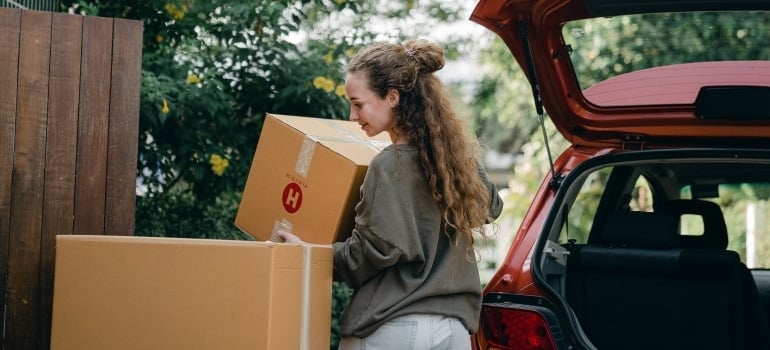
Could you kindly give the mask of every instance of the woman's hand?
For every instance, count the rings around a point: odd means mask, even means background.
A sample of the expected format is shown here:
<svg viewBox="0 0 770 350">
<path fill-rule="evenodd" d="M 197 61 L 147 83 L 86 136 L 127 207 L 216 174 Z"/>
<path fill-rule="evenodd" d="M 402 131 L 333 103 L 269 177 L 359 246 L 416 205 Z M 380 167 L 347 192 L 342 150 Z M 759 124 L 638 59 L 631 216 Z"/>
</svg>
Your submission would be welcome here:
<svg viewBox="0 0 770 350">
<path fill-rule="evenodd" d="M 282 239 L 284 243 L 304 244 L 306 243 L 299 238 L 299 237 L 289 232 L 285 231 L 278 231 L 275 233 L 279 236 L 278 237 Z"/>
</svg>

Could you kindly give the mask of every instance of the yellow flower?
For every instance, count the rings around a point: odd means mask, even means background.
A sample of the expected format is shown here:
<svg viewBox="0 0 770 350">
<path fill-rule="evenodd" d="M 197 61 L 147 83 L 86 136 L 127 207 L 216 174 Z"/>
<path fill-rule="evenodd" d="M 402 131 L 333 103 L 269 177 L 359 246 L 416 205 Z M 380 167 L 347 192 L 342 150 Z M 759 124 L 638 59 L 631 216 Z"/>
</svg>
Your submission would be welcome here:
<svg viewBox="0 0 770 350">
<path fill-rule="evenodd" d="M 353 57 L 355 53 L 355 50 L 352 48 L 348 48 L 345 52 L 347 57 Z"/>
<path fill-rule="evenodd" d="M 187 11 L 188 10 L 186 5 L 182 5 L 179 9 L 175 4 L 171 4 L 169 3 L 164 6 L 165 9 L 173 19 L 178 21 L 182 19 Z"/>
<path fill-rule="evenodd" d="M 163 103 L 161 111 L 164 114 L 168 114 L 170 110 L 168 103 L 168 102 L 164 97 L 163 102 Z"/>
<path fill-rule="evenodd" d="M 346 94 L 345 86 L 341 84 L 339 86 L 338 84 L 335 90 L 335 93 L 337 96 L 344 97 Z"/>
<path fill-rule="evenodd" d="M 414 8 L 414 0 L 407 0 L 406 4 L 406 8 L 410 10 Z"/>
<path fill-rule="evenodd" d="M 336 0 L 334 1 L 338 4 L 342 4 L 346 2 L 348 0 Z"/>
<path fill-rule="evenodd" d="M 322 76 L 319 76 L 313 79 L 313 86 L 318 89 L 321 89 L 328 93 L 329 93 L 335 90 L 336 83 L 332 80 Z"/>
<path fill-rule="evenodd" d="M 221 176 L 229 165 L 229 160 L 217 154 L 212 154 L 210 157 L 209 162 L 211 165 L 212 172 L 214 172 L 217 176 Z"/>
<path fill-rule="evenodd" d="M 324 88 L 323 87 L 324 85 L 326 80 L 327 80 L 325 77 L 321 76 L 317 76 L 313 81 L 313 86 L 318 89 Z"/>
<path fill-rule="evenodd" d="M 162 34 L 157 34 L 155 40 L 159 43 L 163 42 L 165 38 L 164 37 Z"/>
<path fill-rule="evenodd" d="M 186 78 L 186 82 L 189 84 L 196 84 L 201 82 L 201 79 L 195 74 L 191 74 Z"/>
<path fill-rule="evenodd" d="M 323 84 L 322 89 L 328 93 L 333 91 L 335 87 L 335 85 L 334 81 L 327 79 L 326 79 Z"/>
</svg>

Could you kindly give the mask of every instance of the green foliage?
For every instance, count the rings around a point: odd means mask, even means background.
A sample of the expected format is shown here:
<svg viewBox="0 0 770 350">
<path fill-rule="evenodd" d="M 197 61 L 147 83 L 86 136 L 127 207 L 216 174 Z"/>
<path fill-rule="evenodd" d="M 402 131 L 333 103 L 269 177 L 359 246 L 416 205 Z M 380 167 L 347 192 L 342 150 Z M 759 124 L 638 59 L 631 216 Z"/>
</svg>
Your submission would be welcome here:
<svg viewBox="0 0 770 350">
<path fill-rule="evenodd" d="M 522 148 L 533 136 L 537 137 L 539 121 L 535 108 L 531 88 L 522 69 L 515 62 L 508 48 L 499 38 L 495 38 L 488 46 L 481 49 L 479 59 L 482 64 L 482 75 L 471 106 L 474 110 L 475 122 L 475 129 L 480 138 L 491 149 L 504 154 L 518 154 L 523 152 Z"/>
<path fill-rule="evenodd" d="M 135 233 L 138 236 L 199 238 L 214 239 L 245 240 L 254 240 L 249 236 L 238 229 L 232 224 L 240 198 L 234 195 L 225 195 L 215 199 L 213 203 L 197 201 L 191 193 L 162 193 L 149 196 L 138 202 L 136 210 L 137 229 Z"/>
<path fill-rule="evenodd" d="M 731 59 L 740 60 L 752 60 L 770 57 L 770 48 L 761 44 L 767 38 L 770 31 L 770 18 L 764 15 L 758 15 L 747 12 L 734 13 L 724 12 L 702 12 L 700 13 L 676 13 L 650 14 L 635 16 L 621 16 L 597 20 L 575 21 L 566 25 L 564 31 L 565 41 L 570 44 L 573 51 L 570 57 L 577 73 L 579 81 L 584 88 L 616 75 L 647 68 L 678 63 L 700 61 L 711 61 Z"/>
<path fill-rule="evenodd" d="M 340 339 L 339 329 L 340 325 L 340 321 L 342 314 L 349 303 L 352 296 L 353 290 L 349 288 L 346 284 L 339 282 L 333 282 L 332 297 L 332 323 L 331 342 L 330 346 L 331 350 L 337 349 Z"/>
<path fill-rule="evenodd" d="M 770 267 L 770 237 L 766 218 L 770 217 L 770 205 L 768 205 L 768 195 L 770 195 L 770 183 L 745 183 L 738 186 L 730 186 L 720 185 L 718 203 L 722 208 L 729 234 L 728 249 L 735 251 L 741 256 L 741 260 L 748 263 L 747 240 L 749 227 L 754 231 L 754 249 L 756 253 L 752 262 L 749 267 L 755 267 L 766 268 Z M 749 216 L 754 216 L 750 220 Z"/>
</svg>

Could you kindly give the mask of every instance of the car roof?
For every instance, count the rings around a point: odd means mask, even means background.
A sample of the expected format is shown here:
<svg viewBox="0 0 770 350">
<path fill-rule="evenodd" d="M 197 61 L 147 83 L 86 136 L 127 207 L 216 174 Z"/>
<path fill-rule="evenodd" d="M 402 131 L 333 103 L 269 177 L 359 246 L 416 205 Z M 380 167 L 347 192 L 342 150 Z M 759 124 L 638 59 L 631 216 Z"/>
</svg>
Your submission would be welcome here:
<svg viewBox="0 0 770 350">
<path fill-rule="evenodd" d="M 622 0 L 480 0 L 470 18 L 496 33 L 506 44 L 532 84 L 537 97 L 561 133 L 572 143 L 578 145 L 622 147 L 632 141 L 651 147 L 710 146 L 768 148 L 770 132 L 770 30 L 757 34 L 751 27 L 751 21 L 766 21 L 770 16 L 770 0 L 733 1 L 647 0 L 626 1 Z M 737 36 L 748 35 L 761 48 L 732 55 L 733 42 L 705 42 L 715 46 L 703 48 L 709 57 L 702 62 L 685 58 L 687 50 L 698 49 L 689 45 L 679 28 L 684 28 L 700 36 L 710 30 L 703 23 L 684 23 L 702 18 L 679 15 L 704 11 L 720 25 L 724 19 L 715 15 L 730 13 L 748 23 L 746 29 L 742 29 L 740 20 L 733 29 Z M 603 43 L 611 48 L 631 49 L 626 63 L 616 63 L 623 54 L 616 50 L 590 51 L 591 59 L 578 57 L 585 43 L 579 36 L 586 30 L 597 28 L 599 21 L 626 21 L 631 23 L 630 28 L 639 29 L 638 36 L 623 37 L 615 44 Z M 661 16 L 675 13 L 677 20 L 666 24 L 671 31 L 643 32 L 643 16 Z M 605 34 L 587 39 L 595 41 L 609 39 Z M 653 56 L 644 64 L 634 65 L 633 60 L 645 59 Z M 633 53 L 633 44 L 646 47 Z M 596 78 L 598 72 L 603 70 L 610 74 Z M 650 32 L 658 42 L 651 43 Z"/>
</svg>

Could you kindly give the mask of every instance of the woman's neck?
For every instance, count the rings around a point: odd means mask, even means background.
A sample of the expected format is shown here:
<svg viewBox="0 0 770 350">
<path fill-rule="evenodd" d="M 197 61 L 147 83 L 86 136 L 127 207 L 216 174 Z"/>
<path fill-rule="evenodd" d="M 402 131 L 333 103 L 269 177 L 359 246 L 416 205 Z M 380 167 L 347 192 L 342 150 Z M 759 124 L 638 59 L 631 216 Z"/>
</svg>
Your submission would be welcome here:
<svg viewBox="0 0 770 350">
<path fill-rule="evenodd" d="M 404 144 L 408 144 L 408 140 L 406 136 L 406 135 L 399 133 L 392 129 L 388 131 L 390 138 L 393 144 L 399 145 Z"/>
</svg>

